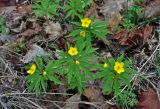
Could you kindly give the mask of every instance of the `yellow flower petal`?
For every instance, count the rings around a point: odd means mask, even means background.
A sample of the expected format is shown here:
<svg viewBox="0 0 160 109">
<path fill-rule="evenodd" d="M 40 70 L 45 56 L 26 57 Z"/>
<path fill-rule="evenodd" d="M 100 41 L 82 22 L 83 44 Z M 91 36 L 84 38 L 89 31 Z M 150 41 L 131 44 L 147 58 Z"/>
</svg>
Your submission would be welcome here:
<svg viewBox="0 0 160 109">
<path fill-rule="evenodd" d="M 124 72 L 124 63 L 122 62 L 115 62 L 114 69 L 118 74 L 122 74 L 120 73 Z"/>
<path fill-rule="evenodd" d="M 73 56 L 78 54 L 77 48 L 75 47 L 70 47 L 69 51 L 68 49 L 68 55 L 69 53 L 72 57 Z"/>
<path fill-rule="evenodd" d="M 27 73 L 32 74 L 34 74 L 36 70 L 36 65 L 34 64 L 33 63 L 29 70 L 27 70 Z"/>
<path fill-rule="evenodd" d="M 34 72 L 31 70 L 27 70 L 28 75 L 29 74 L 33 74 Z"/>
<path fill-rule="evenodd" d="M 92 21 L 88 18 L 83 18 L 85 19 L 81 19 L 82 27 L 89 27 L 89 26 L 91 22 Z"/>
</svg>

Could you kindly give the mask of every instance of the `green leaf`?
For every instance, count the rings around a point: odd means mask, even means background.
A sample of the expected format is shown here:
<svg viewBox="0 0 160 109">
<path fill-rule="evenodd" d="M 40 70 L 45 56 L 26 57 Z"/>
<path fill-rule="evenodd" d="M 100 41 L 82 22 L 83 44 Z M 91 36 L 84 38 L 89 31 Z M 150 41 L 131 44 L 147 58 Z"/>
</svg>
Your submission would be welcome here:
<svg viewBox="0 0 160 109">
<path fill-rule="evenodd" d="M 117 61 L 122 62 L 124 58 L 124 52 L 122 55 L 117 58 Z"/>
<path fill-rule="evenodd" d="M 35 62 L 37 66 L 37 70 L 39 70 L 41 72 L 43 69 L 43 62 L 41 58 L 40 57 L 36 57 Z"/>
<path fill-rule="evenodd" d="M 81 26 L 81 23 L 77 22 L 71 22 L 71 24 L 73 24 L 77 26 Z"/>
<path fill-rule="evenodd" d="M 40 85 L 40 81 L 41 77 L 40 77 L 36 80 L 38 81 L 34 81 L 35 85 L 34 90 L 33 88 L 34 92 L 35 90 L 36 96 L 38 96 Z"/>
<path fill-rule="evenodd" d="M 101 88 L 103 88 L 103 92 L 111 93 L 112 91 L 112 77 L 107 76 L 109 77 L 104 77 L 103 83 L 103 87 Z"/>
<path fill-rule="evenodd" d="M 104 77 L 105 76 L 104 72 L 99 72 L 95 74 L 94 75 L 94 79 L 99 79 Z"/>
<path fill-rule="evenodd" d="M 80 34 L 81 31 L 83 31 L 83 29 L 79 29 L 72 31 L 69 35 L 65 36 L 66 38 L 75 36 Z"/>
<path fill-rule="evenodd" d="M 124 75 L 119 75 L 122 81 L 127 85 L 130 90 L 131 86 L 129 79 L 123 76 Z"/>
<path fill-rule="evenodd" d="M 50 80 L 54 82 L 56 84 L 62 84 L 60 80 L 55 76 L 50 74 L 47 74 L 47 76 L 49 79 Z"/>
<path fill-rule="evenodd" d="M 114 84 L 113 88 L 115 93 L 114 92 L 115 97 L 119 92 L 120 86 L 120 84 L 117 77 L 115 75 L 114 80 Z"/>
<path fill-rule="evenodd" d="M 46 92 L 46 83 L 44 82 L 46 82 L 44 77 L 42 77 L 41 80 L 41 85 L 44 92 Z"/>
<path fill-rule="evenodd" d="M 94 22 L 92 25 L 93 28 L 102 27 L 106 28 L 106 26 L 110 23 L 108 22 L 101 21 L 99 22 Z"/>
</svg>

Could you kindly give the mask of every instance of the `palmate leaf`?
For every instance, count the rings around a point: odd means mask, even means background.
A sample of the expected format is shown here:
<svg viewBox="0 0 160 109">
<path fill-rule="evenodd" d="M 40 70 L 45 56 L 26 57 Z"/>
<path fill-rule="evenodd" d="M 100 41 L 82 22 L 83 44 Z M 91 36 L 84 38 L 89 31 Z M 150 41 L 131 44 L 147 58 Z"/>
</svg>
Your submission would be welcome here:
<svg viewBox="0 0 160 109">
<path fill-rule="evenodd" d="M 122 55 L 117 58 L 118 63 L 119 62 L 122 62 L 124 58 L 124 52 Z"/>
<path fill-rule="evenodd" d="M 36 17 L 40 17 L 45 16 L 49 18 L 51 15 L 58 15 L 56 11 L 57 11 L 58 8 L 62 8 L 61 7 L 58 3 L 58 2 L 53 1 L 49 0 L 41 0 L 39 4 L 37 3 L 35 3 L 32 5 L 33 13 L 35 13 Z"/>
<path fill-rule="evenodd" d="M 50 73 L 55 73 L 56 72 L 56 73 L 61 73 L 64 72 L 63 69 L 61 68 L 61 66 L 59 66 L 56 62 L 56 61 L 51 61 L 47 64 L 47 66 L 46 66 L 45 71 Z M 60 65 L 61 65 L 61 64 Z"/>
<path fill-rule="evenodd" d="M 85 47 L 86 46 L 84 42 L 84 37 L 78 36 L 76 39 L 76 46 L 80 55 L 81 54 L 83 53 L 83 50 Z"/>
<path fill-rule="evenodd" d="M 35 91 L 36 95 L 37 97 L 39 92 L 40 86 L 40 80 L 42 80 L 38 78 L 38 79 L 33 90 Z"/>
<path fill-rule="evenodd" d="M 112 79 L 111 75 L 105 75 L 103 81 L 103 85 L 102 89 L 104 90 L 101 90 L 105 93 L 108 92 L 106 93 L 111 93 L 112 91 Z"/>
<path fill-rule="evenodd" d="M 64 37 L 66 37 L 66 38 L 70 37 L 74 37 L 80 34 L 81 31 L 84 31 L 84 29 L 78 29 L 73 31 L 68 35 Z"/>
<path fill-rule="evenodd" d="M 87 45 L 87 47 L 83 49 L 83 50 L 80 55 L 82 56 L 80 57 L 86 57 L 84 56 L 90 55 L 94 53 L 96 53 L 94 52 L 98 49 L 96 48 L 94 48 Z"/>
<path fill-rule="evenodd" d="M 39 74 L 35 72 L 34 74 L 30 75 L 29 74 L 26 78 L 26 82 L 28 82 L 28 83 L 32 81 L 33 81 L 38 78 Z"/>
<path fill-rule="evenodd" d="M 105 75 L 103 72 L 99 72 L 95 74 L 94 75 L 94 79 L 100 79 L 106 76 Z M 104 84 L 105 84 L 105 83 L 104 82 Z M 107 84 L 106 83 L 106 85 L 107 85 Z"/>
<path fill-rule="evenodd" d="M 92 24 L 92 28 L 95 29 L 102 27 L 106 28 L 109 23 L 110 22 L 106 22 L 103 21 L 99 22 L 95 22 Z"/>
<path fill-rule="evenodd" d="M 118 93 L 120 89 L 120 84 L 117 77 L 115 75 L 114 80 L 113 87 L 114 91 L 114 95 L 115 97 Z"/>
<path fill-rule="evenodd" d="M 82 80 L 82 75 L 78 66 L 76 69 L 76 75 L 75 73 L 76 77 L 76 78 L 78 85 L 77 83 L 78 87 L 77 85 L 78 91 L 80 94 L 81 94 L 84 88 L 83 81 L 84 77 Z"/>
<path fill-rule="evenodd" d="M 69 10 L 67 13 L 66 17 L 64 18 L 67 18 L 71 16 L 71 19 L 73 19 L 75 14 L 75 10 Z"/>
<path fill-rule="evenodd" d="M 41 72 L 43 68 L 43 63 L 42 58 L 38 57 L 36 57 L 35 62 L 37 66 L 37 71 L 38 69 L 40 73 Z"/>
<path fill-rule="evenodd" d="M 79 22 L 72 22 L 70 23 L 80 27 L 81 25 L 81 23 Z"/>
<path fill-rule="evenodd" d="M 44 92 L 46 92 L 46 86 L 47 88 L 46 83 L 46 77 L 43 76 L 41 79 L 41 85 Z"/>
<path fill-rule="evenodd" d="M 29 84 L 29 87 L 27 89 L 28 92 L 30 92 L 34 91 L 36 94 L 37 97 L 38 95 L 38 91 L 40 87 L 40 81 L 41 77 L 37 77 L 35 78 L 31 81 L 29 82 L 28 80 Z"/>
<path fill-rule="evenodd" d="M 60 80 L 54 75 L 50 74 L 47 74 L 47 78 L 50 78 L 48 79 L 52 81 L 56 84 L 62 84 Z"/>
<path fill-rule="evenodd" d="M 127 85 L 129 89 L 131 88 L 131 84 L 130 83 L 129 78 L 126 77 L 122 75 L 119 75 L 120 79 Z"/>
<path fill-rule="evenodd" d="M 50 0 L 41 0 L 41 6 L 44 8 L 48 7 L 50 2 Z"/>
<path fill-rule="evenodd" d="M 103 41 L 107 41 L 107 37 L 102 33 L 97 31 L 93 31 L 93 34 L 97 37 L 103 40 Z"/>
<path fill-rule="evenodd" d="M 75 74 L 76 70 L 76 64 L 72 63 L 69 64 L 71 65 L 69 65 L 67 70 L 69 70 L 65 73 L 67 73 L 67 77 L 68 83 L 70 83 Z"/>
<path fill-rule="evenodd" d="M 87 35 L 86 38 L 86 44 L 88 47 L 92 47 L 92 42 L 91 44 L 92 40 L 92 36 L 91 35 Z"/>
<path fill-rule="evenodd" d="M 90 4 L 94 1 L 92 0 L 82 0 L 84 4 L 85 2 L 86 5 L 84 6 L 87 6 L 92 5 Z M 84 8 L 85 8 L 86 7 L 84 7 Z"/>
<path fill-rule="evenodd" d="M 71 19 L 75 19 L 73 18 L 77 17 L 81 18 L 81 15 L 85 12 L 81 2 L 81 0 L 69 0 L 64 9 L 66 9 L 64 10 L 68 13 L 66 17 L 71 17 Z"/>
</svg>

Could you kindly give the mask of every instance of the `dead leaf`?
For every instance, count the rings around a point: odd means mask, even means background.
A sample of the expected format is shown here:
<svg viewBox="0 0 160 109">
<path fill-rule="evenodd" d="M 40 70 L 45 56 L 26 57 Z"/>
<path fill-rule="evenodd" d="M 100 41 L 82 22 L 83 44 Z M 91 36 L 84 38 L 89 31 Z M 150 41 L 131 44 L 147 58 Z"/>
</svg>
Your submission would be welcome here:
<svg viewBox="0 0 160 109">
<path fill-rule="evenodd" d="M 80 97 L 80 95 L 76 94 L 74 95 L 68 99 L 67 99 L 66 103 L 67 101 L 68 103 L 67 102 L 63 108 L 64 109 L 79 109 L 78 105 L 81 100 Z M 76 101 L 78 103 L 75 103 Z M 73 101 L 74 103 L 72 103 Z"/>
<path fill-rule="evenodd" d="M 29 39 L 30 37 L 31 39 L 31 36 L 38 34 L 38 31 L 32 30 L 33 29 L 28 29 L 26 30 L 17 36 L 21 36 L 21 38 L 16 41 L 20 42 L 24 42 L 24 41 Z"/>
<path fill-rule="evenodd" d="M 122 16 L 119 12 L 114 13 L 111 17 L 108 18 L 109 23 L 110 21 L 111 23 L 109 26 L 109 28 L 111 28 L 115 26 L 118 26 L 121 21 L 123 17 Z"/>
<path fill-rule="evenodd" d="M 0 7 L 0 13 L 10 13 L 8 14 L 14 13 L 25 14 L 29 13 L 27 14 L 30 14 L 32 10 L 31 7 L 31 5 L 18 5 L 16 6 L 10 6 L 4 7 Z"/>
<path fill-rule="evenodd" d="M 140 99 L 139 104 L 140 109 L 160 109 L 160 101 L 159 101 L 157 96 L 154 90 L 152 89 L 149 90 L 145 92 L 142 92 L 139 96 Z"/>
<path fill-rule="evenodd" d="M 44 48 L 39 47 L 39 46 L 34 44 L 33 46 L 32 44 L 30 49 L 26 54 L 21 61 L 24 63 L 28 63 L 34 60 L 35 58 L 35 57 L 39 56 L 43 56 L 47 54 L 43 49 Z"/>
<path fill-rule="evenodd" d="M 149 25 L 148 25 L 144 28 L 143 33 L 143 43 L 145 43 L 151 34 L 152 32 L 153 27 Z"/>
<path fill-rule="evenodd" d="M 88 88 L 83 92 L 83 96 L 87 97 L 90 102 L 98 102 L 103 103 L 104 101 L 104 99 L 100 90 L 95 86 L 92 86 Z"/>
<path fill-rule="evenodd" d="M 146 11 L 144 11 L 144 15 L 147 19 L 148 18 L 155 16 L 159 16 L 160 14 L 160 0 L 153 0 L 150 4 L 146 6 L 144 10 Z"/>
<path fill-rule="evenodd" d="M 85 15 L 87 17 L 88 17 L 95 14 L 97 10 L 97 6 L 98 7 L 96 3 L 93 3 L 87 11 Z"/>
<path fill-rule="evenodd" d="M 105 100 L 102 95 L 101 90 L 99 90 L 96 86 L 92 86 L 88 88 L 83 92 L 83 96 L 85 96 L 88 100 L 88 102 L 95 102 L 95 105 L 100 106 L 104 104 L 105 102 Z M 110 105 L 108 104 L 107 104 L 103 106 L 102 109 L 109 109 Z"/>
<path fill-rule="evenodd" d="M 16 0 L 0 0 L 0 7 L 12 6 L 16 4 Z"/>
<path fill-rule="evenodd" d="M 127 46 L 128 46 L 128 48 L 136 46 L 140 46 L 144 45 L 147 41 L 147 40 L 151 34 L 152 30 L 152 26 L 147 25 L 145 28 L 131 30 L 127 30 L 125 29 L 120 31 L 109 37 L 111 39 L 116 39 L 120 45 Z"/>
<path fill-rule="evenodd" d="M 49 33 L 49 38 L 50 40 L 54 40 L 58 38 L 63 35 L 62 29 L 60 24 L 57 22 L 55 23 L 50 21 L 50 22 L 46 24 L 45 30 L 48 35 Z"/>
<path fill-rule="evenodd" d="M 100 9 L 100 11 L 105 17 L 105 19 L 107 22 L 110 17 L 111 19 L 113 14 L 115 16 L 116 13 L 120 13 L 120 11 L 129 5 L 127 1 L 128 0 L 104 0 L 104 7 L 103 5 Z"/>
</svg>

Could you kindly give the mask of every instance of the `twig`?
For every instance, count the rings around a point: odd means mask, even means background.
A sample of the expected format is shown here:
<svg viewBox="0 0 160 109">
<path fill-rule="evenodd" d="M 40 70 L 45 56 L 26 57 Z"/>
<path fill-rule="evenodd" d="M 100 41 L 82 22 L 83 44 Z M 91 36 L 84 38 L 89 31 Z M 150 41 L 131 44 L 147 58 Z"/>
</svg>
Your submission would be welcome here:
<svg viewBox="0 0 160 109">
<path fill-rule="evenodd" d="M 39 105 L 34 102 L 30 100 L 25 97 L 19 97 L 26 100 L 35 106 L 39 108 L 37 109 L 43 109 L 43 108 L 39 106 Z"/>
</svg>

